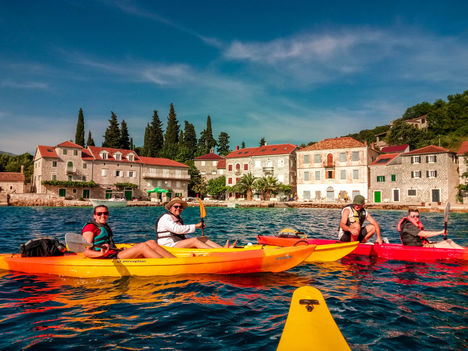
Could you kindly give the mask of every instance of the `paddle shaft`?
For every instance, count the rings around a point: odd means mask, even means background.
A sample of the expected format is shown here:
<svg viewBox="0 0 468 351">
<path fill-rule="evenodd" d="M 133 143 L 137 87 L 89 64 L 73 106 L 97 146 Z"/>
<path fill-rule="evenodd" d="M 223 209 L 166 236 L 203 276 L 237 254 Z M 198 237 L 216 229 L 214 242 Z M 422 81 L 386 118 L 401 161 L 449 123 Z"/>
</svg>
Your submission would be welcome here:
<svg viewBox="0 0 468 351">
<path fill-rule="evenodd" d="M 447 234 L 448 220 L 450 208 L 450 203 L 448 202 L 445 209 L 444 214 L 444 240 L 447 240 Z"/>
<path fill-rule="evenodd" d="M 206 236 L 205 235 L 204 228 L 205 230 L 204 218 L 206 215 L 206 211 L 201 199 L 202 198 L 199 198 L 200 214 L 202 226 L 201 228 L 202 230 L 202 236 Z"/>
</svg>

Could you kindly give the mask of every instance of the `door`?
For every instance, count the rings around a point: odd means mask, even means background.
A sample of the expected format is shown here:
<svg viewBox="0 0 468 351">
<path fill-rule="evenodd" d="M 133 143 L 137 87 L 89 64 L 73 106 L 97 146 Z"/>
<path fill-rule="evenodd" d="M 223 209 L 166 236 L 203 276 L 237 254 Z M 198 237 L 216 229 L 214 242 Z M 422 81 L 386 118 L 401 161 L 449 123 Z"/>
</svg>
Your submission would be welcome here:
<svg viewBox="0 0 468 351">
<path fill-rule="evenodd" d="M 112 190 L 106 190 L 105 195 L 105 199 L 110 199 L 112 196 Z"/>
<path fill-rule="evenodd" d="M 86 199 L 90 197 L 89 193 L 89 189 L 84 189 L 83 192 L 83 198 Z"/>
<path fill-rule="evenodd" d="M 381 201 L 381 191 L 374 191 L 374 203 L 380 203 Z"/>
<path fill-rule="evenodd" d="M 125 190 L 124 195 L 127 200 L 132 200 L 132 191 L 131 189 L 129 190 Z"/>
<path fill-rule="evenodd" d="M 327 190 L 327 201 L 334 201 L 334 191 L 333 187 L 328 187 Z"/>
<path fill-rule="evenodd" d="M 393 200 L 394 202 L 398 202 L 400 201 L 399 196 L 400 198 L 400 193 L 399 189 L 393 189 Z"/>
<path fill-rule="evenodd" d="M 440 202 L 440 189 L 432 189 L 432 202 Z"/>
</svg>

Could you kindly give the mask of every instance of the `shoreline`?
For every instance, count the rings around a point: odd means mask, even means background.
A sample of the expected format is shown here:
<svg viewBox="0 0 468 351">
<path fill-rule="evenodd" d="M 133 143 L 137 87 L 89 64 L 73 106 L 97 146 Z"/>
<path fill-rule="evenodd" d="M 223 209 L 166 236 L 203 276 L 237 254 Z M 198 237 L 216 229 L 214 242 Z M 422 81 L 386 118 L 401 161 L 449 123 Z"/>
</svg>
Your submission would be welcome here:
<svg viewBox="0 0 468 351">
<path fill-rule="evenodd" d="M 340 209 L 348 204 L 344 202 L 339 203 L 335 202 L 308 202 L 290 201 L 286 202 L 272 201 L 262 201 L 254 200 L 250 201 L 242 200 L 237 201 L 215 200 L 202 200 L 205 207 L 247 208 L 281 208 L 285 209 L 290 208 L 313 209 Z M 8 202 L 1 205 L 6 206 L 11 206 L 15 207 L 24 206 L 65 207 L 92 207 L 92 203 L 88 200 L 67 200 L 49 195 L 27 194 L 9 194 Z M 373 210 L 398 210 L 405 211 L 409 207 L 418 208 L 420 212 L 444 212 L 446 203 L 409 204 L 382 204 L 368 203 L 365 208 Z M 126 207 L 162 207 L 165 203 L 161 202 L 143 201 L 129 201 Z M 468 213 L 468 204 L 451 204 L 451 213 Z M 197 201 L 187 202 L 190 207 L 200 207 Z"/>
</svg>

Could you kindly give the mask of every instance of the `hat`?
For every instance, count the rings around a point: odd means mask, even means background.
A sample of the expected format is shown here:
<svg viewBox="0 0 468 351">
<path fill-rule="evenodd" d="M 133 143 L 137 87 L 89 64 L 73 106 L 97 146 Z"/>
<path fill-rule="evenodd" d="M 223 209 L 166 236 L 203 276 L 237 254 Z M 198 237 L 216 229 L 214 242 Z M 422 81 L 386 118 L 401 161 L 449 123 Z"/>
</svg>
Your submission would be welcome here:
<svg viewBox="0 0 468 351">
<path fill-rule="evenodd" d="M 169 202 L 165 205 L 165 207 L 168 211 L 175 203 L 180 203 L 183 209 L 185 209 L 188 205 L 188 203 L 183 200 L 179 197 L 175 197 Z"/>
<path fill-rule="evenodd" d="M 354 197 L 353 204 L 363 206 L 365 202 L 365 198 L 361 195 L 357 195 Z"/>
</svg>

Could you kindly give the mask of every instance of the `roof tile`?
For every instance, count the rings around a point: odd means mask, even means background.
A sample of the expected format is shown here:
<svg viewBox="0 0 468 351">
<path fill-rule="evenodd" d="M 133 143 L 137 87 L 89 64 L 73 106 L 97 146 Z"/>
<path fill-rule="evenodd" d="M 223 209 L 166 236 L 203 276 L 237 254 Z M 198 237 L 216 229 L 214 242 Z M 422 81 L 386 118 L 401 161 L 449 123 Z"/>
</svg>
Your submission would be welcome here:
<svg viewBox="0 0 468 351">
<path fill-rule="evenodd" d="M 457 153 L 460 155 L 464 155 L 464 154 L 468 153 L 468 141 L 464 141 L 461 145 Z"/>
<path fill-rule="evenodd" d="M 17 172 L 0 172 L 0 181 L 5 182 L 19 182 L 19 181 L 23 182 L 25 181 L 25 177 L 23 173 Z"/>
<path fill-rule="evenodd" d="M 188 168 L 189 166 L 179 162 L 165 158 L 145 157 L 141 156 L 140 158 L 142 163 L 146 164 L 147 165 L 168 166 L 177 167 L 181 167 Z"/>
<path fill-rule="evenodd" d="M 337 138 L 325 139 L 314 144 L 298 150 L 301 151 L 322 150 L 333 149 L 339 149 L 350 148 L 365 147 L 365 144 L 350 137 L 341 137 Z"/>
<path fill-rule="evenodd" d="M 218 160 L 223 159 L 223 157 L 218 155 L 214 153 L 209 153 L 195 158 L 195 160 Z"/>
<path fill-rule="evenodd" d="M 237 158 L 257 156 L 267 155 L 271 155 L 290 154 L 296 150 L 298 146 L 291 144 L 278 144 L 274 145 L 266 145 L 258 147 L 246 148 L 241 149 L 233 151 L 226 156 L 226 158 Z"/>
<path fill-rule="evenodd" d="M 428 145 L 430 146 L 423 147 L 403 154 L 403 155 L 407 155 L 424 154 L 441 153 L 454 152 L 450 150 L 445 148 L 433 145 Z"/>
</svg>

